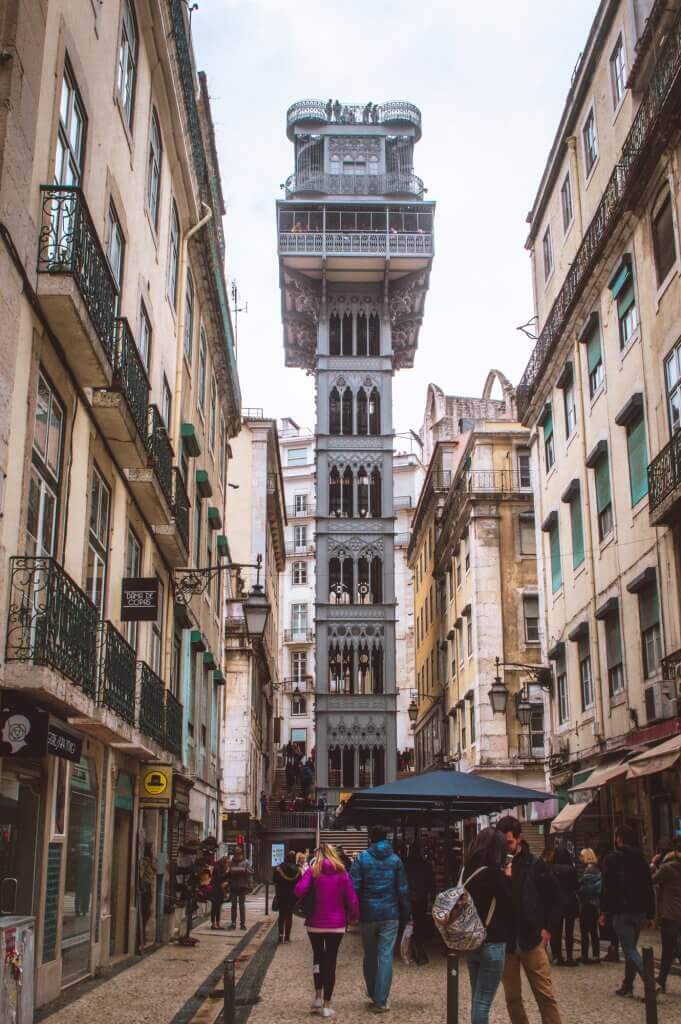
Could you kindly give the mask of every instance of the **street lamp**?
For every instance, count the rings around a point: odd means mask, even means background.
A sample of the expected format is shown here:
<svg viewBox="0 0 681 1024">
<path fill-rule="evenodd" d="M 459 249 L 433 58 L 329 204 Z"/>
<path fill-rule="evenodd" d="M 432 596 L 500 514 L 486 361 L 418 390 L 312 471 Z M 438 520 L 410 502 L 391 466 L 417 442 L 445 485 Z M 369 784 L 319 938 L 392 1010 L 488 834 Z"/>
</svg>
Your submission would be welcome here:
<svg viewBox="0 0 681 1024">
<path fill-rule="evenodd" d="M 256 582 L 243 604 L 243 611 L 246 628 L 246 632 L 253 638 L 262 639 L 270 610 L 270 606 L 261 584 Z"/>
<path fill-rule="evenodd" d="M 496 669 L 497 673 L 493 683 L 488 692 L 489 699 L 494 714 L 505 714 L 506 712 L 509 694 L 504 682 L 499 674 L 500 670 L 500 660 L 497 656 L 496 661 Z"/>
<path fill-rule="evenodd" d="M 528 726 L 530 721 L 532 708 L 527 689 L 523 687 L 523 690 L 516 695 L 516 715 L 521 726 Z"/>
<path fill-rule="evenodd" d="M 416 723 L 418 716 L 418 705 L 413 697 L 407 709 L 408 716 L 412 726 Z"/>
</svg>

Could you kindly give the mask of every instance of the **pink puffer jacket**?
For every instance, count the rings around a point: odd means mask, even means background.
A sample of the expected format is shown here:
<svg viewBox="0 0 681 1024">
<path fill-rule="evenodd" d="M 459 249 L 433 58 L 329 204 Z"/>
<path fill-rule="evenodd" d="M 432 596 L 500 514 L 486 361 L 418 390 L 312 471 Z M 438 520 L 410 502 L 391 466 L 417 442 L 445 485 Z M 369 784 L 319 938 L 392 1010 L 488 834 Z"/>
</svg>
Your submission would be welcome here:
<svg viewBox="0 0 681 1024">
<path fill-rule="evenodd" d="M 295 886 L 295 897 L 300 900 L 313 885 L 315 893 L 315 901 L 313 914 L 305 922 L 306 927 L 323 930 L 332 930 L 344 928 L 349 924 L 359 919 L 359 906 L 357 896 L 349 876 L 345 870 L 339 872 L 330 861 L 325 857 L 320 875 L 315 879 L 312 870 L 308 870 Z"/>
</svg>

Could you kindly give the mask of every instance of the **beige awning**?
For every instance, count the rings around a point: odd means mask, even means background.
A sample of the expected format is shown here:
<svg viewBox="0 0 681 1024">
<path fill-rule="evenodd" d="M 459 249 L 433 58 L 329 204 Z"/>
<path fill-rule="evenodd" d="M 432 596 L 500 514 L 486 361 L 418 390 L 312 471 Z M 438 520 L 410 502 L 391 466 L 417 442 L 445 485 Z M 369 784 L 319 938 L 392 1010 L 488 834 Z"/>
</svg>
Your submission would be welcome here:
<svg viewBox="0 0 681 1024">
<path fill-rule="evenodd" d="M 570 804 L 565 805 L 559 813 L 553 820 L 550 827 L 550 833 L 561 833 L 568 832 L 572 830 L 576 821 L 586 808 L 589 802 Z"/>
<path fill-rule="evenodd" d="M 575 786 L 570 788 L 570 793 L 581 792 L 599 788 L 606 784 L 613 779 L 626 773 L 628 766 L 622 757 L 615 762 L 596 768 L 587 779 Z"/>
<path fill-rule="evenodd" d="M 627 779 L 638 778 L 670 769 L 674 765 L 681 755 L 681 735 L 677 735 L 657 746 L 647 750 L 630 761 L 627 766 Z"/>
</svg>

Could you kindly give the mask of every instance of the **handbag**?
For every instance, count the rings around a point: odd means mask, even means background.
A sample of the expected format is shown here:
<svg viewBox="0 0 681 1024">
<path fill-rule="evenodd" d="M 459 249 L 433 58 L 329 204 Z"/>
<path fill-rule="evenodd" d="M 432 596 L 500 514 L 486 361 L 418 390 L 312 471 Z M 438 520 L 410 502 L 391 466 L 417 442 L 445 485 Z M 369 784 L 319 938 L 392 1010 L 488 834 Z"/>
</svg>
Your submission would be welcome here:
<svg viewBox="0 0 681 1024">
<path fill-rule="evenodd" d="M 305 919 L 309 919 L 313 915 L 316 902 L 316 895 L 314 887 L 314 878 L 307 891 L 295 904 L 293 910 L 293 914 L 298 917 Z"/>
<path fill-rule="evenodd" d="M 278 912 L 279 910 L 279 901 L 277 895 L 275 894 L 273 898 L 271 908 L 273 912 Z"/>
</svg>

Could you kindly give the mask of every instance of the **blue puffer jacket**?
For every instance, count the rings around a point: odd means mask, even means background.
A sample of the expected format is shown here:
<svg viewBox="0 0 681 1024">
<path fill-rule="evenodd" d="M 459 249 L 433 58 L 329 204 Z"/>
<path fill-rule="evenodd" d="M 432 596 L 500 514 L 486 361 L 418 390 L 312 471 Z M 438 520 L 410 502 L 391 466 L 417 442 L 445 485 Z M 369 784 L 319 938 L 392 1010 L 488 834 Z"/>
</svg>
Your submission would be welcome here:
<svg viewBox="0 0 681 1024">
<path fill-rule="evenodd" d="M 393 920 L 408 920 L 411 913 L 407 878 L 404 866 L 400 858 L 394 853 L 388 840 L 380 840 L 358 855 L 352 864 L 350 876 L 358 896 L 360 907 L 360 921 L 365 922 L 373 922 Z"/>
</svg>

